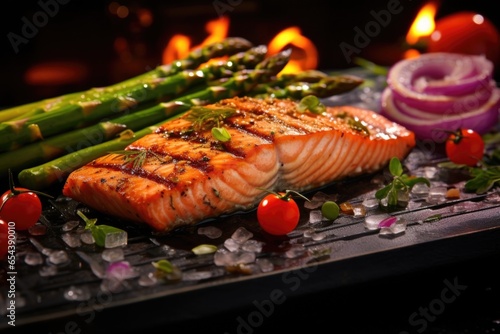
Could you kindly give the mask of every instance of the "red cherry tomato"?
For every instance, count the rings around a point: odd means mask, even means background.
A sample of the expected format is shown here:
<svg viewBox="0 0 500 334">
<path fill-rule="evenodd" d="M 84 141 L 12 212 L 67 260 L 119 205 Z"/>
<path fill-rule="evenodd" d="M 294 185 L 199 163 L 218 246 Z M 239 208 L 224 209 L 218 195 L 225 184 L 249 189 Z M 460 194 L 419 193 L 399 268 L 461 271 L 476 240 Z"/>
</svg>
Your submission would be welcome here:
<svg viewBox="0 0 500 334">
<path fill-rule="evenodd" d="M 298 223 L 299 222 L 300 214 L 298 206 L 295 201 L 291 198 L 289 194 L 280 193 L 278 194 L 270 193 L 261 200 L 257 209 L 257 216 L 259 224 L 264 231 L 273 235 L 285 235 L 294 230 Z"/>
<path fill-rule="evenodd" d="M 4 221 L 11 222 L 15 222 L 15 230 L 26 230 L 36 224 L 42 213 L 42 204 L 37 194 L 25 188 L 17 187 L 13 191 L 9 190 L 3 193 L 0 203 L 1 207 L 0 212 L 0 216 Z"/>
<path fill-rule="evenodd" d="M 445 146 L 446 153 L 449 160 L 457 164 L 462 164 L 473 167 L 477 165 L 477 164 L 483 157 L 485 145 L 481 135 L 470 129 L 459 129 L 448 137 Z"/>
<path fill-rule="evenodd" d="M 493 23 L 485 17 L 477 13 L 465 11 L 451 14 L 437 20 L 434 32 L 431 34 L 427 48 L 427 52 L 447 52 L 477 55 L 483 54 L 496 65 L 500 63 L 500 35 L 497 29 Z"/>
<path fill-rule="evenodd" d="M 8 251 L 8 224 L 4 220 L 0 219 L 0 259 L 4 259 L 5 258 Z"/>
</svg>

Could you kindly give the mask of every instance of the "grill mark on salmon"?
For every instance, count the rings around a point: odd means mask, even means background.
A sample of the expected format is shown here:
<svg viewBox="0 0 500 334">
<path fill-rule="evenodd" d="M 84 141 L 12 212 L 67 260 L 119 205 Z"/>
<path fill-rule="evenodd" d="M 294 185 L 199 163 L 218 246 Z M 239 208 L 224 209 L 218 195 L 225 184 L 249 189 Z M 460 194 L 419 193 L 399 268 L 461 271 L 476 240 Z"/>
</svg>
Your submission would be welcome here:
<svg viewBox="0 0 500 334">
<path fill-rule="evenodd" d="M 339 107 L 329 107 L 325 115 L 296 112 L 296 103 L 290 100 L 260 100 L 249 98 L 231 98 L 207 107 L 211 108 L 230 107 L 238 111 L 223 122 L 232 137 L 229 142 L 221 143 L 212 138 L 209 129 L 194 129 L 187 115 L 165 123 L 157 132 L 139 139 L 127 147 L 127 150 L 149 151 L 143 164 L 134 168 L 132 162 L 126 163 L 123 155 L 109 154 L 95 160 L 70 174 L 63 188 L 63 194 L 107 214 L 147 224 L 156 231 L 169 232 L 180 226 L 195 224 L 205 219 L 236 211 L 253 208 L 266 193 L 263 189 L 280 191 L 286 189 L 301 191 L 309 190 L 344 178 L 377 171 L 389 162 L 393 156 L 403 159 L 415 145 L 415 138 L 412 132 L 372 111 L 347 106 Z M 350 121 L 367 128 L 369 133 L 354 128 Z"/>
</svg>

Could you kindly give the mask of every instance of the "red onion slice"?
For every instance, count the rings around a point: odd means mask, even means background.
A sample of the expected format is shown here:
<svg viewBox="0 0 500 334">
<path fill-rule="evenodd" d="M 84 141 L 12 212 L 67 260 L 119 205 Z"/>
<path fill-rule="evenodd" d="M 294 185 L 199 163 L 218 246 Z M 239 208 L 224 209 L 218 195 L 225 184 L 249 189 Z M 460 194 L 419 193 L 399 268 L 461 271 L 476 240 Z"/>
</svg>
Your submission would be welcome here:
<svg viewBox="0 0 500 334">
<path fill-rule="evenodd" d="M 413 131 L 418 139 L 430 139 L 443 142 L 447 135 L 445 131 L 454 131 L 460 127 L 470 128 L 482 134 L 490 130 L 498 122 L 500 106 L 500 90 L 492 78 L 493 64 L 483 56 L 467 55 L 440 52 L 424 54 L 419 57 L 400 61 L 390 69 L 387 80 L 388 86 L 384 91 L 381 98 L 381 114 Z"/>
<path fill-rule="evenodd" d="M 427 113 L 413 109 L 405 109 L 404 113 L 396 105 L 390 89 L 386 88 L 382 95 L 382 105 L 381 114 L 384 116 L 414 132 L 417 138 L 425 140 L 429 139 L 438 142 L 444 142 L 448 135 L 445 131 L 454 131 L 459 128 L 467 128 L 472 129 L 481 134 L 487 132 L 498 123 L 500 106 L 500 89 L 495 90 L 489 101 L 477 109 L 466 113 L 449 115 L 444 113 L 440 115 Z"/>
</svg>

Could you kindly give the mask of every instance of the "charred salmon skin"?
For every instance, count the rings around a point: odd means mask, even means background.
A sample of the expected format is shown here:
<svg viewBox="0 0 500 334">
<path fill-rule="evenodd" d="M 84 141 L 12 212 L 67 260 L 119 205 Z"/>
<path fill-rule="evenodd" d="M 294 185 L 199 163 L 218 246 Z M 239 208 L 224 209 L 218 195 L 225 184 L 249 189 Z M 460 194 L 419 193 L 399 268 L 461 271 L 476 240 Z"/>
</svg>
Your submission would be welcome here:
<svg viewBox="0 0 500 334">
<path fill-rule="evenodd" d="M 272 99 L 265 100 L 242 97 L 223 100 L 218 103 L 189 111 L 181 117 L 164 123 L 156 132 L 139 139 L 126 148 L 127 153 L 110 153 L 72 172 L 63 187 L 63 194 L 106 214 L 146 224 L 157 232 L 167 232 L 184 225 L 192 225 L 213 217 L 255 207 L 266 193 L 263 189 L 279 191 L 286 189 L 305 191 L 345 178 L 377 171 L 386 165 L 392 157 L 404 158 L 415 145 L 414 133 L 372 111 L 349 106 L 328 107 L 324 113 L 299 112 L 296 101 Z M 215 139 L 211 131 L 216 126 L 226 130 L 229 135 L 228 141 Z M 229 115 L 207 127 L 202 125 L 211 118 L 195 115 L 221 115 L 227 111 Z"/>
</svg>

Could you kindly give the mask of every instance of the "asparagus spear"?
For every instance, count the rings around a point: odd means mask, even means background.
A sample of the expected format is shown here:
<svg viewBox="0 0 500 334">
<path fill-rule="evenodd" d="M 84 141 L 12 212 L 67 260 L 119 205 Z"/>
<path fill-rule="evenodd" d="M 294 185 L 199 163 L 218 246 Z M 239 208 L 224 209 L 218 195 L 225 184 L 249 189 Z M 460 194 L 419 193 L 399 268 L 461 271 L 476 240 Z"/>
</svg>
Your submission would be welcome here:
<svg viewBox="0 0 500 334">
<path fill-rule="evenodd" d="M 148 81 L 140 81 L 137 85 L 124 88 L 116 92 L 91 97 L 88 101 L 64 104 L 47 113 L 34 115 L 30 117 L 8 121 L 0 124 L 0 152 L 15 149 L 22 145 L 40 140 L 44 138 L 76 128 L 84 122 L 94 122 L 106 117 L 112 116 L 125 110 L 134 108 L 138 103 L 154 101 L 166 96 L 170 98 L 177 96 L 190 86 L 225 76 L 235 70 L 254 66 L 265 57 L 267 50 L 265 46 L 258 46 L 231 56 L 225 61 L 221 61 L 204 67 L 199 70 L 186 70 L 165 78 L 155 78 Z"/>
<path fill-rule="evenodd" d="M 131 130 L 126 130 L 120 134 L 118 138 L 93 146 L 72 152 L 50 162 L 31 168 L 22 170 L 18 176 L 19 182 L 30 189 L 42 189 L 64 181 L 67 176 L 74 170 L 99 157 L 108 152 L 120 150 L 140 138 L 153 132 L 160 124 L 147 127 L 135 133 Z"/>
<path fill-rule="evenodd" d="M 21 185 L 34 190 L 46 188 L 64 180 L 74 170 L 109 152 L 123 149 L 132 142 L 153 131 L 154 127 L 149 127 L 129 135 L 133 131 L 128 130 L 128 135 L 76 151 L 40 165 L 22 170 L 18 175 L 18 179 Z M 205 90 L 181 97 L 170 102 L 161 104 L 165 109 L 176 108 L 175 114 L 178 116 L 191 107 L 197 105 L 204 105 L 245 93 L 249 91 L 257 84 L 268 80 L 281 71 L 289 60 L 291 50 L 285 50 L 262 61 L 252 69 L 245 69 L 234 74 L 232 78 L 228 80 L 220 86 L 207 87 Z"/>
<path fill-rule="evenodd" d="M 299 81 L 287 82 L 283 79 L 276 84 L 273 82 L 261 84 L 249 93 L 251 95 L 258 98 L 270 97 L 279 98 L 287 98 L 300 99 L 308 95 L 314 95 L 320 98 L 336 95 L 348 92 L 359 86 L 363 81 L 363 79 L 354 76 L 346 75 L 341 75 L 337 76 L 327 76 L 320 78 L 316 82 L 312 81 Z"/>
<path fill-rule="evenodd" d="M 93 88 L 86 91 L 77 92 L 13 107 L 0 111 L 0 123 L 24 116 L 23 117 L 49 111 L 64 104 L 71 102 L 75 103 L 88 101 L 97 98 L 103 94 L 107 94 L 140 84 L 143 80 L 148 80 L 167 77 L 188 69 L 194 69 L 211 59 L 224 56 L 230 56 L 249 49 L 253 46 L 248 40 L 237 37 L 230 37 L 221 41 L 210 44 L 192 51 L 183 59 L 178 60 L 170 64 L 159 66 L 152 70 L 137 76 L 109 86 L 101 88 Z"/>
<path fill-rule="evenodd" d="M 0 154 L 0 175 L 6 173 L 9 169 L 14 172 L 44 163 L 66 154 L 88 147 L 96 145 L 115 138 L 115 136 L 126 129 L 134 131 L 141 129 L 185 110 L 175 103 L 161 103 L 152 107 L 130 114 L 125 115 L 108 121 L 104 121 L 89 127 L 75 130 L 24 146 L 16 150 L 7 152 Z"/>
</svg>

